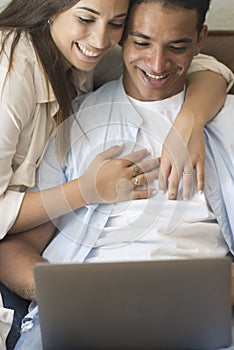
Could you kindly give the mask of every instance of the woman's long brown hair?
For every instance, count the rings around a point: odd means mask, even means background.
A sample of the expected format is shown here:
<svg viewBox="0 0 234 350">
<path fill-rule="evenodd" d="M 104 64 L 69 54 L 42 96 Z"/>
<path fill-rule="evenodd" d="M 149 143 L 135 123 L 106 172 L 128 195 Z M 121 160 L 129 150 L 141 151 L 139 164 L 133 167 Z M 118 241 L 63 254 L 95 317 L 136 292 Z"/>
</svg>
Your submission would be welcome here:
<svg viewBox="0 0 234 350">
<path fill-rule="evenodd" d="M 4 46 L 9 36 L 13 33 L 14 39 L 11 47 L 11 51 L 9 59 L 9 71 L 11 70 L 15 49 L 22 33 L 27 33 L 30 37 L 36 53 L 44 70 L 47 82 L 50 82 L 59 105 L 59 112 L 56 117 L 56 122 L 58 126 L 67 118 L 72 114 L 72 98 L 66 77 L 65 61 L 62 55 L 55 45 L 50 33 L 49 19 L 66 10 L 74 6 L 79 0 L 12 0 L 9 4 L 0 14 L 0 29 L 3 34 L 3 40 L 0 51 L 1 55 L 4 50 Z"/>
<path fill-rule="evenodd" d="M 60 13 L 69 9 L 79 2 L 79 0 L 12 0 L 4 10 L 0 14 L 0 29 L 3 34 L 3 39 L 0 50 L 0 55 L 3 53 L 5 44 L 10 35 L 14 34 L 14 39 L 11 47 L 11 51 L 9 59 L 9 71 L 11 70 L 15 49 L 22 33 L 28 34 L 31 38 L 35 51 L 44 70 L 48 86 L 50 82 L 59 105 L 59 112 L 56 116 L 57 127 L 70 116 L 72 112 L 72 98 L 68 84 L 66 73 L 65 61 L 63 56 L 56 46 L 50 34 L 50 26 L 48 21 Z M 63 139 L 65 138 L 65 132 L 57 143 L 57 149 L 59 153 L 64 143 L 67 148 L 67 141 Z M 134 5 L 135 1 L 131 1 L 130 7 Z M 64 157 L 63 153 L 61 156 Z"/>
</svg>

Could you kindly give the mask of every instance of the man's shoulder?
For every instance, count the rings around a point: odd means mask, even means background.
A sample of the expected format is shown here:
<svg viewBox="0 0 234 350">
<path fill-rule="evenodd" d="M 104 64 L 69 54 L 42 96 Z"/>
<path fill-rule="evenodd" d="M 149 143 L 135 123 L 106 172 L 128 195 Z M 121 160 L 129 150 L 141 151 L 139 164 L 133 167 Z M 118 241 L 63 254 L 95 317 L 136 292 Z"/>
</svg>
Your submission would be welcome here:
<svg viewBox="0 0 234 350">
<path fill-rule="evenodd" d="M 230 106 L 233 106 L 234 102 L 234 95 L 232 94 L 227 94 L 225 102 L 224 107 L 232 105 Z"/>
<path fill-rule="evenodd" d="M 225 102 L 222 108 L 218 114 L 218 116 L 220 115 L 224 115 L 228 114 L 230 119 L 234 119 L 234 95 L 228 94 L 226 97 Z"/>
<path fill-rule="evenodd" d="M 224 134 L 224 138 L 229 138 L 229 135 L 232 139 L 234 120 L 234 95 L 229 94 L 226 98 L 224 105 L 217 115 L 206 125 L 206 130 L 212 130 L 218 133 L 219 134 Z"/>
<path fill-rule="evenodd" d="M 106 103 L 113 102 L 117 96 L 118 94 L 122 94 L 123 92 L 122 83 L 122 79 L 118 79 L 120 80 L 116 80 L 106 83 L 95 91 L 88 94 L 82 103 L 80 107 L 80 110 L 85 109 L 89 107 L 95 108 L 97 106 L 101 103 Z"/>
</svg>

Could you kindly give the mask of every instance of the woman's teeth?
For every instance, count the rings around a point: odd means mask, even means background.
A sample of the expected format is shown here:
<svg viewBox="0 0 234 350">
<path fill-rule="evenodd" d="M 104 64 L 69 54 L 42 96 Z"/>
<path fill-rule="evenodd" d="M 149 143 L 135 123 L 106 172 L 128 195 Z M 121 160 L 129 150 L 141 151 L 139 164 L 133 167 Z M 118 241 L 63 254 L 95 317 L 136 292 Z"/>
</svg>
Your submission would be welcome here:
<svg viewBox="0 0 234 350">
<path fill-rule="evenodd" d="M 78 43 L 77 44 L 81 52 L 88 57 L 98 57 L 100 54 L 100 52 L 94 52 L 87 49 L 82 45 L 82 44 Z"/>
</svg>

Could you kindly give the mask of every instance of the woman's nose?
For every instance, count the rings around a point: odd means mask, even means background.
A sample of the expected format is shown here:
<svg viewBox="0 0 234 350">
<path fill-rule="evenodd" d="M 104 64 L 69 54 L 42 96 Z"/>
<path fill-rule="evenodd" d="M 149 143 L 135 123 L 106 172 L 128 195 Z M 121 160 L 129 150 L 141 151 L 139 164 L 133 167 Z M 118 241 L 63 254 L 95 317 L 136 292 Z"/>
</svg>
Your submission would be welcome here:
<svg viewBox="0 0 234 350">
<path fill-rule="evenodd" d="M 105 48 L 110 45 L 109 44 L 108 28 L 104 25 L 97 25 L 94 32 L 93 33 L 91 43 L 93 47 L 100 50 Z"/>
</svg>

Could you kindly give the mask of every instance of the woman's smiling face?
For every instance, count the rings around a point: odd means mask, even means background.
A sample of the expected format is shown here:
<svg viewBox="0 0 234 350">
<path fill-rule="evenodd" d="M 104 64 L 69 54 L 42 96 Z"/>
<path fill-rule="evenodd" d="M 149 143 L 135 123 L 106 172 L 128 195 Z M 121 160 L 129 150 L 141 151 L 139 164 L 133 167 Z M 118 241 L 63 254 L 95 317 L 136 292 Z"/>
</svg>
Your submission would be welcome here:
<svg viewBox="0 0 234 350">
<path fill-rule="evenodd" d="M 51 34 L 54 41 L 59 50 L 70 64 L 81 70 L 88 71 L 93 69 L 111 47 L 118 43 L 121 38 L 128 9 L 129 4 L 129 0 L 108 0 L 108 6 L 106 0 L 79 0 L 75 6 L 59 14 L 54 18 L 51 19 Z"/>
</svg>

